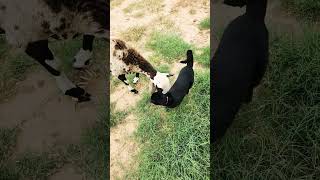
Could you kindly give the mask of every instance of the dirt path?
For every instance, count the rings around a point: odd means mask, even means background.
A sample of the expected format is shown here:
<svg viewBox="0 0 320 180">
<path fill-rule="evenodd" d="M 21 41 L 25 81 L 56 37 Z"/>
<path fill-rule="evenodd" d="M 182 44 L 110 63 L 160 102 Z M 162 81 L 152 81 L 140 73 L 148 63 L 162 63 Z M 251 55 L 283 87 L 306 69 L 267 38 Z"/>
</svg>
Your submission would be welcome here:
<svg viewBox="0 0 320 180">
<path fill-rule="evenodd" d="M 160 10 L 156 12 L 148 12 L 144 9 L 133 10 L 130 14 L 124 11 L 133 3 L 139 1 L 131 0 L 124 0 L 124 1 L 111 9 L 111 37 L 122 38 L 123 32 L 124 32 L 133 27 L 141 26 L 146 28 L 140 40 L 136 42 L 129 42 L 131 46 L 135 47 L 147 59 L 153 53 L 144 47 L 151 34 L 154 30 L 166 31 L 166 26 L 169 25 L 177 29 L 175 30 L 187 43 L 196 44 L 200 47 L 209 46 L 210 33 L 209 30 L 201 31 L 199 30 L 198 25 L 202 19 L 209 17 L 209 1 L 203 0 L 197 2 L 193 2 L 182 0 L 164 0 L 159 7 Z M 116 126 L 111 129 L 110 141 L 111 149 L 110 154 L 111 164 L 110 171 L 111 179 L 124 179 L 127 172 L 132 170 L 138 166 L 135 157 L 139 152 L 139 144 L 135 141 L 134 134 L 138 125 L 137 117 L 130 112 L 129 115 Z M 128 92 L 127 88 L 120 83 L 111 94 L 111 103 L 115 103 L 115 111 L 123 111 L 134 107 L 141 98 L 141 95 L 134 95 Z M 172 67 L 170 71 L 176 75 L 183 65 L 176 62 Z M 141 92 L 148 89 L 148 84 L 138 84 L 137 89 Z M 146 13 L 142 17 L 136 15 L 140 13 L 141 11 Z M 194 13 L 189 12 L 194 11 Z"/>
</svg>

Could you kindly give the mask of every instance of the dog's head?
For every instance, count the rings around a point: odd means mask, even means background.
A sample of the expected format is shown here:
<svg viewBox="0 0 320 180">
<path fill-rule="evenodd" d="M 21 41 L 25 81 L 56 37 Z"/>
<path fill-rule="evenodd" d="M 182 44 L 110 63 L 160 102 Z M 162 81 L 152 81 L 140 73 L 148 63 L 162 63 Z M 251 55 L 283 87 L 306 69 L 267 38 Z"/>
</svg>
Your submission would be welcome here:
<svg viewBox="0 0 320 180">
<path fill-rule="evenodd" d="M 247 5 L 248 1 L 249 0 L 224 0 L 224 4 L 231 6 L 238 7 L 242 7 L 246 5 Z"/>
<path fill-rule="evenodd" d="M 119 58 L 117 59 L 121 59 L 127 56 L 128 54 L 128 48 L 125 42 L 119 39 L 112 39 L 111 42 L 111 47 L 113 47 L 109 49 L 111 50 L 110 52 L 113 56 L 114 57 Z"/>
<path fill-rule="evenodd" d="M 168 96 L 159 91 L 158 91 L 154 93 L 153 93 L 151 97 L 151 103 L 155 104 L 156 105 L 160 105 L 164 106 L 167 105 L 168 101 Z"/>
<path fill-rule="evenodd" d="M 174 75 L 167 73 L 163 73 L 157 72 L 156 76 L 152 79 L 151 80 L 153 84 L 157 87 L 158 91 L 159 91 L 160 88 L 163 93 L 167 93 L 169 90 L 171 86 L 170 83 L 169 77 Z"/>
</svg>

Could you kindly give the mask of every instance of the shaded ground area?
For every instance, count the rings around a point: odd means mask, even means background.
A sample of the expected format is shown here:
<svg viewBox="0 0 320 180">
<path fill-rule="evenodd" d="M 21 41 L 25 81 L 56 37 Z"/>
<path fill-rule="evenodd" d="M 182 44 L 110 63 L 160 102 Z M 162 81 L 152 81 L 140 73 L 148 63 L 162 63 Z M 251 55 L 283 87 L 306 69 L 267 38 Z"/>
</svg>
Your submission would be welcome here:
<svg viewBox="0 0 320 180">
<path fill-rule="evenodd" d="M 82 71 L 73 70 L 70 66 L 72 61 L 73 56 L 81 46 L 81 41 L 60 42 L 56 42 L 51 44 L 55 54 L 62 59 L 63 65 L 68 74 L 75 82 L 80 84 L 89 92 L 93 95 L 93 100 L 86 103 L 78 104 L 68 97 L 63 95 L 58 89 L 55 81 L 50 74 L 41 67 L 35 64 L 24 72 L 18 70 L 25 67 L 25 63 L 32 60 L 21 53 L 22 54 L 13 54 L 17 51 L 8 51 L 1 53 L 2 62 L 7 63 L 10 71 L 6 74 L 17 74 L 21 73 L 22 78 L 14 80 L 9 78 L 5 79 L 6 72 L 1 72 L 2 92 L 10 91 L 9 87 L 15 90 L 0 98 L 0 131 L 4 132 L 9 129 L 17 129 L 16 135 L 13 139 L 14 143 L 8 152 L 0 152 L 11 155 L 1 160 L 0 170 L 14 174 L 18 177 L 24 179 L 92 179 L 99 179 L 99 172 L 93 173 L 82 165 L 89 163 L 89 161 L 96 152 L 86 153 L 87 149 L 80 149 L 80 147 L 89 148 L 90 143 L 104 134 L 89 137 L 91 129 L 98 130 L 102 122 L 107 122 L 106 115 L 103 114 L 104 102 L 108 91 L 106 85 L 105 70 L 101 68 L 107 57 L 107 46 L 105 42 L 97 41 L 95 45 L 95 50 L 94 63 L 88 70 Z M 4 143 L 10 140 L 10 136 L 0 140 Z M 11 68 L 10 62 L 15 62 L 17 68 Z M 4 173 L 0 178 L 8 179 Z M 36 162 L 39 160 L 43 161 L 43 164 Z M 5 171 L 3 167 L 11 167 Z M 91 169 L 98 169 L 95 166 Z M 100 173 L 100 177 L 105 176 Z M 97 148 L 100 144 L 95 145 Z M 21 57 L 17 60 L 17 56 Z M 6 166 L 9 164 L 13 166 Z"/>
<path fill-rule="evenodd" d="M 301 13 L 303 19 L 297 18 L 278 1 L 269 0 L 266 22 L 270 33 L 270 60 L 268 69 L 263 81 L 254 94 L 253 102 L 241 109 L 234 123 L 221 143 L 214 146 L 213 165 L 214 179 L 317 179 L 319 172 L 319 130 L 320 125 L 318 121 L 319 114 L 319 65 L 318 61 L 320 56 L 319 46 L 320 38 L 317 22 L 307 22 Z M 224 28 L 231 20 L 241 13 L 244 9 L 226 7 L 219 2 L 213 4 L 214 26 L 216 37 L 221 37 Z"/>
</svg>

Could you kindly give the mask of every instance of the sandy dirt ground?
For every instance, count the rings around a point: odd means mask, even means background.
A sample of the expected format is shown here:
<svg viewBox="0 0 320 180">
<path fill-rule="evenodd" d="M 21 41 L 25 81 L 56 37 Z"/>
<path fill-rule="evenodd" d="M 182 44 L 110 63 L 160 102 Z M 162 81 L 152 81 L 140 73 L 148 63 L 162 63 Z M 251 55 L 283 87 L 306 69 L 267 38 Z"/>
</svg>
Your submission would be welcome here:
<svg viewBox="0 0 320 180">
<path fill-rule="evenodd" d="M 134 47 L 147 59 L 153 53 L 145 48 L 145 44 L 151 33 L 156 30 L 166 30 L 162 25 L 163 21 L 174 23 L 170 25 L 177 27 L 176 31 L 188 43 L 196 44 L 200 47 L 208 46 L 210 41 L 210 34 L 209 30 L 200 31 L 198 25 L 202 19 L 209 17 L 210 8 L 209 5 L 209 1 L 204 1 L 196 2 L 181 0 L 164 0 L 161 4 L 160 10 L 156 12 L 148 12 L 143 9 L 134 11 L 130 13 L 125 13 L 123 10 L 138 0 L 125 0 L 111 8 L 111 37 L 116 38 L 122 38 L 122 33 L 131 28 L 132 27 L 140 26 L 147 27 L 141 39 L 137 42 L 129 42 L 130 45 Z M 111 179 L 126 179 L 125 176 L 128 171 L 134 171 L 134 168 L 138 166 L 135 156 L 139 153 L 139 144 L 135 141 L 134 134 L 138 125 L 138 121 L 134 114 L 131 113 L 117 125 L 111 128 L 110 143 L 111 148 L 110 153 L 111 164 L 110 171 Z M 129 93 L 127 88 L 120 83 L 112 92 L 110 99 L 111 103 L 115 103 L 115 111 L 122 111 L 134 107 L 141 98 L 141 95 L 136 95 Z M 176 76 L 178 72 L 184 65 L 177 63 L 169 70 Z M 149 83 L 138 84 L 137 90 L 138 89 L 140 93 L 149 88 Z M 135 15 L 142 11 L 145 12 L 144 17 L 136 17 Z M 193 9 L 195 13 L 190 13 Z M 195 64 L 195 68 L 200 67 Z"/>
<path fill-rule="evenodd" d="M 75 73 L 81 76 L 87 77 L 85 88 L 93 97 L 92 101 L 84 103 L 78 104 L 68 97 L 63 95 L 58 88 L 53 77 L 40 66 L 33 72 L 28 74 L 24 81 L 17 83 L 17 90 L 16 95 L 0 102 L 0 128 L 12 128 L 18 126 L 21 130 L 18 136 L 17 143 L 13 158 L 27 152 L 37 153 L 48 152 L 53 148 L 66 147 L 71 144 L 78 144 L 83 133 L 87 129 L 93 126 L 98 119 L 98 108 L 102 98 L 106 96 L 107 89 L 105 85 L 106 80 L 102 76 L 90 77 L 89 75 L 79 71 Z M 82 174 L 75 171 L 76 167 L 69 165 L 60 170 L 49 179 L 64 180 L 83 179 Z"/>
</svg>

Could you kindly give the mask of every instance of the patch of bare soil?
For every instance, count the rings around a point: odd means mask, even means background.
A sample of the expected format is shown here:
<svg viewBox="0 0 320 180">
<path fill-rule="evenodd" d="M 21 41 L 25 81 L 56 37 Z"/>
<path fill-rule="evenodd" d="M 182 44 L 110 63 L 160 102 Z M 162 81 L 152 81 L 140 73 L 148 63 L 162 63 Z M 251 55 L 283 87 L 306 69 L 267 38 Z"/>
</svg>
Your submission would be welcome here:
<svg viewBox="0 0 320 180">
<path fill-rule="evenodd" d="M 115 103 L 115 110 L 118 111 L 125 111 L 134 106 L 141 98 L 141 89 L 137 87 L 135 87 L 139 92 L 139 94 L 136 94 L 129 92 L 128 88 L 124 85 L 120 84 L 122 85 L 117 86 L 113 93 L 111 93 L 110 98 L 110 103 Z M 139 82 L 138 83 L 139 85 Z"/>
<path fill-rule="evenodd" d="M 134 134 L 138 125 L 138 123 L 135 116 L 131 114 L 125 118 L 122 122 L 115 127 L 111 129 L 110 142 L 111 145 L 110 150 L 111 158 L 110 156 L 111 175 L 110 179 L 125 179 L 126 172 L 129 170 L 133 170 L 137 165 L 133 156 L 137 155 L 139 147 L 138 146 L 134 139 Z"/>
<path fill-rule="evenodd" d="M 88 180 L 85 177 L 75 170 L 72 166 L 68 165 L 69 166 L 64 166 L 61 170 L 49 178 L 49 180 Z"/>
<path fill-rule="evenodd" d="M 170 1 L 170 3 L 174 3 L 170 12 L 170 13 L 166 15 L 173 21 L 181 34 L 182 38 L 187 42 L 193 44 L 197 44 L 198 47 L 201 47 L 208 46 L 210 41 L 210 30 L 200 30 L 198 26 L 200 22 L 204 19 L 209 17 L 210 15 L 210 7 L 208 4 L 199 2 L 195 3 L 189 2 L 183 6 L 182 0 L 178 0 L 176 1 Z"/>
<path fill-rule="evenodd" d="M 14 154 L 14 156 L 27 152 L 48 152 L 53 147 L 65 147 L 71 144 L 78 144 L 83 133 L 87 129 L 93 126 L 98 119 L 98 105 L 107 92 L 103 78 L 99 78 L 87 81 L 87 89 L 93 97 L 92 101 L 78 104 L 68 97 L 62 94 L 58 88 L 55 81 L 49 73 L 40 68 L 37 72 L 29 74 L 25 80 L 17 84 L 17 95 L 5 100 L 0 103 L 0 127 L 5 128 L 20 127 L 21 131 L 18 137 L 17 144 Z M 72 173 L 69 166 L 60 170 L 58 174 L 55 175 L 51 178 L 57 177 L 56 179 L 75 179 L 83 179 L 76 173 Z"/>
</svg>

